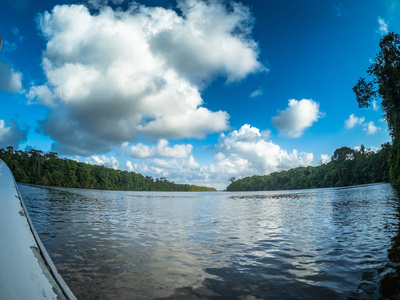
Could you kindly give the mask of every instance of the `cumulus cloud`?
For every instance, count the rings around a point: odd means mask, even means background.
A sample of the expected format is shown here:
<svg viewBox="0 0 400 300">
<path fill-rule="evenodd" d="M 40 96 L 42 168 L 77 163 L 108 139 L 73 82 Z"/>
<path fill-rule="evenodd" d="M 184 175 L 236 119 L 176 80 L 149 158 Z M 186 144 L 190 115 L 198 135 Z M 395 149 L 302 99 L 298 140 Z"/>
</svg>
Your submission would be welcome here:
<svg viewBox="0 0 400 300">
<path fill-rule="evenodd" d="M 193 81 L 197 82 L 208 79 L 216 74 L 223 74 L 227 76 L 228 81 L 235 81 L 245 78 L 248 74 L 266 69 L 257 61 L 257 45 L 250 37 L 252 19 L 249 9 L 240 3 L 232 3 L 229 11 L 222 1 L 206 1 L 189 0 L 178 2 L 178 6 L 182 13 L 184 18 L 174 19 L 168 24 L 168 28 L 161 31 L 152 39 L 150 44 L 153 51 L 163 57 L 168 65 Z"/>
<path fill-rule="evenodd" d="M 357 117 L 353 114 L 352 113 L 346 121 L 345 119 L 345 127 L 349 129 L 354 127 L 356 124 L 362 125 L 364 132 L 365 130 L 368 135 L 376 134 L 375 133 L 382 128 L 375 126 L 374 122 L 372 121 L 371 121 L 364 123 L 365 119 L 364 117 L 359 118 Z"/>
<path fill-rule="evenodd" d="M 288 169 L 300 166 L 307 166 L 311 164 L 313 160 L 313 153 L 298 153 L 297 149 L 289 153 L 270 141 L 265 140 L 269 137 L 269 131 L 260 132 L 258 128 L 245 124 L 239 130 L 235 130 L 226 135 L 222 133 L 219 138 L 219 142 L 217 146 L 218 152 L 215 157 L 216 164 L 211 165 L 211 172 L 233 175 L 246 176 L 257 174 L 262 175 L 270 174 L 272 172 Z"/>
<path fill-rule="evenodd" d="M 126 144 L 122 147 L 126 149 L 128 155 L 134 158 L 154 158 L 158 157 L 179 158 L 184 158 L 189 156 L 193 148 L 191 144 L 184 145 L 186 144 L 175 145 L 172 147 L 168 147 L 169 142 L 165 139 L 161 139 L 156 146 L 150 146 L 139 143 L 135 145 L 129 146 Z"/>
<path fill-rule="evenodd" d="M 352 113 L 346 121 L 345 119 L 345 127 L 349 129 L 353 128 L 356 124 L 362 124 L 364 122 L 365 118 L 365 117 L 358 118 L 353 114 Z"/>
<path fill-rule="evenodd" d="M 379 17 L 378 18 L 379 29 L 378 31 L 382 36 L 386 35 L 388 32 L 388 25 L 385 21 L 385 20 Z"/>
<path fill-rule="evenodd" d="M 373 121 L 371 121 L 366 124 L 364 124 L 364 128 L 363 128 L 367 133 L 367 134 L 371 135 L 376 133 L 380 128 L 376 126 L 375 125 Z"/>
<path fill-rule="evenodd" d="M 276 171 L 286 170 L 294 167 L 311 165 L 313 158 L 313 153 L 300 153 L 294 149 L 290 153 L 268 140 L 270 134 L 269 130 L 262 131 L 247 124 L 242 126 L 239 130 L 235 130 L 227 134 L 220 134 L 213 163 L 209 165 L 202 165 L 196 161 L 193 155 L 188 151 L 177 151 L 180 153 L 187 153 L 186 157 L 163 157 L 160 155 L 156 156 L 160 142 L 154 147 L 145 146 L 147 147 L 140 146 L 140 151 L 134 147 L 138 158 L 132 157 L 132 160 L 126 161 L 125 166 L 129 171 L 134 171 L 146 175 L 156 177 L 165 177 L 175 182 L 211 186 L 221 190 L 226 188 L 229 178 L 234 176 L 239 178 L 254 175 L 266 175 Z M 173 151 L 175 146 L 179 146 L 184 149 L 189 145 L 176 145 L 170 149 Z"/>
<path fill-rule="evenodd" d="M 325 164 L 329 162 L 330 160 L 330 156 L 326 154 L 321 154 L 319 161 L 319 164 Z"/>
<path fill-rule="evenodd" d="M 207 175 L 208 166 L 200 166 L 191 153 L 193 148 L 192 144 L 177 144 L 171 147 L 168 146 L 169 142 L 164 139 L 158 141 L 157 145 L 145 145 L 141 143 L 129 146 L 129 143 L 124 143 L 120 149 L 130 156 L 133 160 L 129 160 L 125 162 L 125 166 L 128 171 L 132 171 L 157 178 L 161 177 L 165 177 L 176 182 L 181 183 L 204 185 L 214 185 L 205 179 L 209 176 Z"/>
<path fill-rule="evenodd" d="M 87 158 L 85 162 L 89 164 L 106 166 L 111 168 L 115 169 L 115 170 L 119 168 L 119 164 L 118 160 L 114 157 L 113 156 L 109 157 L 102 155 L 100 156 L 94 155 L 92 156 Z"/>
<path fill-rule="evenodd" d="M 26 93 L 26 97 L 29 99 L 29 103 L 34 102 L 35 98 L 39 99 L 39 102 L 44 105 L 49 107 L 53 106 L 53 105 L 55 98 L 51 90 L 45 85 L 41 85 L 43 86 L 35 86 L 31 87 L 29 91 Z"/>
<path fill-rule="evenodd" d="M 134 163 L 133 165 L 131 161 L 126 161 L 125 165 L 128 171 L 133 172 L 135 168 L 134 167 Z"/>
<path fill-rule="evenodd" d="M 289 137 L 294 138 L 300 137 L 307 128 L 313 126 L 311 125 L 324 115 L 319 110 L 319 104 L 311 99 L 303 99 L 299 101 L 292 98 L 289 102 L 288 107 L 284 110 L 279 112 L 276 116 L 272 118 L 272 122 L 275 127 L 279 130 L 280 135 Z"/>
<path fill-rule="evenodd" d="M 257 44 L 251 38 L 252 17 L 247 7 L 234 3 L 229 8 L 219 1 L 178 1 L 180 15 L 175 10 L 133 4 L 128 11 L 116 10 L 104 5 L 109 1 L 93 1 L 92 4 L 102 8 L 94 15 L 83 5 L 57 6 L 50 12 L 45 12 L 39 19 L 39 27 L 47 41 L 46 49 L 43 54 L 42 64 L 47 80 L 47 84 L 32 87 L 27 95 L 31 102 L 37 101 L 51 108 L 48 117 L 41 124 L 43 131 L 58 142 L 54 147 L 61 153 L 87 155 L 94 151 L 108 151 L 112 146 L 128 141 L 133 143 L 137 135 L 155 138 L 177 139 L 190 137 L 203 138 L 208 134 L 227 130 L 229 115 L 222 111 L 213 112 L 206 108 L 200 94 L 200 89 L 217 76 L 225 76 L 228 81 L 240 80 L 249 74 L 266 70 L 259 61 Z"/>
<path fill-rule="evenodd" d="M 18 147 L 19 143 L 24 140 L 26 140 L 27 131 L 20 128 L 19 128 L 17 124 L 12 120 L 8 121 L 9 125 L 6 124 L 5 120 L 0 119 L 0 147 L 5 148 L 9 146 L 16 147 Z"/>
<path fill-rule="evenodd" d="M 16 93 L 21 90 L 22 86 L 22 73 L 19 72 L 14 70 L 14 68 L 9 65 L 5 63 L 0 61 L 0 90 L 10 93 Z"/>
<path fill-rule="evenodd" d="M 127 160 L 125 165 L 128 170 L 140 173 L 148 176 L 157 177 L 155 178 L 164 177 L 168 178 L 171 180 L 178 183 L 182 183 L 204 185 L 212 186 L 214 184 L 206 180 L 208 176 L 207 171 L 207 166 L 201 167 L 199 163 L 195 161 L 194 157 L 191 155 L 186 158 L 153 158 L 143 159 L 133 162 Z"/>
</svg>

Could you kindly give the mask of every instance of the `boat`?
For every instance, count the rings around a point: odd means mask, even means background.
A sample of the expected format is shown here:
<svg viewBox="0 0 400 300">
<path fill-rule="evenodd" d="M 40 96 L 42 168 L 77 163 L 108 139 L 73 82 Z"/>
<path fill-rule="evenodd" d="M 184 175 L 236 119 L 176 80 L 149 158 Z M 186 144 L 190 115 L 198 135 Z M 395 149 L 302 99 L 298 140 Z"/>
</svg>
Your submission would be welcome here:
<svg viewBox="0 0 400 300">
<path fill-rule="evenodd" d="M 4 300 L 37 299 L 61 299 L 76 300 L 76 298 L 57 270 L 41 241 L 36 231 L 30 218 L 22 197 L 12 173 L 4 161 L 0 160 L 0 299 Z"/>
</svg>

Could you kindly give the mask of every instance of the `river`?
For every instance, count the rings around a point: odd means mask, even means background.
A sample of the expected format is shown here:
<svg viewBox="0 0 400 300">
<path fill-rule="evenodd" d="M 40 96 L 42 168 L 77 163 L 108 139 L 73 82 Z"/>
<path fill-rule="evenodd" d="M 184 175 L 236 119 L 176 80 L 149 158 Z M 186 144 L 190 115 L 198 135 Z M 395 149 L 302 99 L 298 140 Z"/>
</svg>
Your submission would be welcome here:
<svg viewBox="0 0 400 300">
<path fill-rule="evenodd" d="M 377 184 L 353 187 L 273 192 L 222 192 L 200 193 L 172 192 L 131 192 L 39 187 L 19 184 L 20 190 L 35 227 L 61 275 L 79 299 L 337 299 L 373 299 L 391 297 L 398 294 L 400 267 L 399 197 L 389 184 Z"/>
</svg>

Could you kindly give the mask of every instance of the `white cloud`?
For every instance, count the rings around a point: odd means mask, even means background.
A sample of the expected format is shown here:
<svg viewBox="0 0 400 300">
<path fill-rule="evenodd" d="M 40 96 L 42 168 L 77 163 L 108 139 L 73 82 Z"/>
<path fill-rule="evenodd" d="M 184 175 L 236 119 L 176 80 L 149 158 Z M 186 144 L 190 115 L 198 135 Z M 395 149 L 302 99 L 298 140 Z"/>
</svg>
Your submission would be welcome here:
<svg viewBox="0 0 400 300">
<path fill-rule="evenodd" d="M 324 115 L 319 111 L 319 104 L 311 99 L 303 99 L 299 101 L 292 98 L 289 102 L 288 107 L 284 110 L 279 112 L 276 116 L 272 118 L 272 122 L 274 126 L 278 129 L 280 134 L 288 137 L 295 138 L 300 137 L 307 128 L 313 126 L 311 125 Z"/>
<path fill-rule="evenodd" d="M 377 106 L 377 102 L 378 101 L 374 100 L 372 102 L 372 107 L 374 111 L 377 111 L 379 108 L 378 104 Z"/>
<path fill-rule="evenodd" d="M 53 106 L 53 105 L 55 98 L 51 90 L 45 85 L 41 85 L 43 86 L 35 86 L 31 87 L 29 91 L 26 93 L 26 97 L 29 99 L 29 103 L 33 102 L 37 96 L 38 102 L 39 102 L 44 105 L 49 107 Z"/>
<path fill-rule="evenodd" d="M 11 93 L 16 93 L 20 91 L 22 87 L 22 73 L 19 72 L 14 70 L 11 66 L 4 63 L 0 61 L 0 90 Z"/>
<path fill-rule="evenodd" d="M 85 162 L 89 164 L 98 165 L 100 165 L 110 167 L 116 170 L 119 169 L 119 163 L 118 161 L 114 156 L 108 157 L 104 155 L 99 156 L 95 155 L 91 155 L 93 156 L 87 158 Z"/>
<path fill-rule="evenodd" d="M 182 144 L 177 144 L 172 147 L 168 147 L 169 142 L 165 139 L 161 139 L 156 146 L 150 146 L 139 143 L 135 145 L 129 146 L 125 146 L 128 155 L 135 158 L 154 158 L 158 157 L 179 158 L 183 158 L 188 157 L 192 150 L 193 146 L 189 144 L 186 145 Z"/>
<path fill-rule="evenodd" d="M 0 119 L 0 147 L 4 148 L 9 146 L 16 147 L 18 146 L 21 141 L 26 140 L 27 131 L 20 128 L 18 126 L 15 122 L 11 120 L 10 119 L 9 124 L 7 127 L 5 120 Z"/>
<path fill-rule="evenodd" d="M 258 97 L 263 95 L 263 89 L 261 88 L 256 89 L 258 90 L 253 91 L 250 95 L 251 99 L 252 98 Z"/>
<path fill-rule="evenodd" d="M 134 3 L 128 11 L 114 10 L 104 5 L 109 1 L 92 0 L 92 4 L 101 9 L 93 16 L 84 5 L 56 6 L 52 12 L 45 12 L 39 19 L 39 26 L 48 43 L 43 55 L 42 66 L 48 81 L 44 86 L 33 86 L 27 95 L 32 102 L 35 98 L 51 108 L 48 117 L 41 124 L 44 133 L 56 140 L 55 151 L 89 156 L 92 152 L 107 152 L 113 146 L 125 141 L 134 142 L 136 135 L 142 135 L 155 138 L 203 138 L 208 134 L 227 130 L 229 115 L 222 111 L 213 112 L 206 108 L 200 94 L 200 89 L 217 76 L 225 76 L 228 82 L 242 79 L 249 74 L 266 70 L 259 61 L 257 44 L 251 39 L 252 19 L 248 8 L 237 3 L 228 8 L 220 1 L 179 1 L 180 16 L 175 10 L 156 7 L 147 7 Z"/>
<path fill-rule="evenodd" d="M 126 161 L 126 164 L 125 165 L 128 170 L 128 171 L 133 172 L 135 168 L 134 163 L 133 165 L 131 161 Z"/>
<path fill-rule="evenodd" d="M 325 164 L 329 162 L 331 160 L 329 155 L 325 154 L 321 154 L 319 161 L 319 164 Z"/>
<path fill-rule="evenodd" d="M 385 20 L 379 17 L 378 18 L 379 29 L 378 31 L 382 36 L 386 35 L 388 32 L 388 25 L 385 21 Z"/>
<path fill-rule="evenodd" d="M 378 152 L 376 151 L 381 150 L 381 147 L 376 146 L 372 146 L 370 147 L 365 147 L 364 151 L 370 152 L 368 151 Z M 359 151 L 361 150 L 361 147 L 360 146 L 356 146 L 355 145 L 354 150 Z"/>
<path fill-rule="evenodd" d="M 200 168 L 200 164 L 197 162 L 195 160 L 193 156 L 194 155 L 190 155 L 188 159 L 183 161 L 183 166 L 186 168 L 191 169 L 195 169 Z"/>
<path fill-rule="evenodd" d="M 214 184 L 207 181 L 208 175 L 203 171 L 207 169 L 207 166 L 202 167 L 197 163 L 192 155 L 187 158 L 156 158 L 142 159 L 134 163 L 130 161 L 125 162 L 128 170 L 137 172 L 147 176 L 160 177 L 165 177 L 175 182 L 180 183 L 204 185 L 212 186 Z"/>
<path fill-rule="evenodd" d="M 365 118 L 365 117 L 358 118 L 353 114 L 352 113 L 346 121 L 345 119 L 345 127 L 349 129 L 353 128 L 356 124 L 362 124 L 364 122 Z"/>
<path fill-rule="evenodd" d="M 250 37 L 252 19 L 249 9 L 240 3 L 232 3 L 229 11 L 222 1 L 204 1 L 188 0 L 178 2 L 178 6 L 182 13 L 184 18 L 169 17 L 168 28 L 164 28 L 154 36 L 150 43 L 152 50 L 163 58 L 168 65 L 195 82 L 206 80 L 217 74 L 225 74 L 229 81 L 236 81 L 244 78 L 250 73 L 266 70 L 257 60 L 257 45 Z M 162 10 L 156 15 L 165 14 Z"/>
<path fill-rule="evenodd" d="M 217 147 L 219 151 L 215 157 L 216 164 L 211 165 L 211 172 L 225 176 L 229 175 L 246 176 L 258 174 L 259 175 L 266 175 L 272 172 L 288 169 L 300 166 L 307 166 L 311 164 L 313 160 L 313 153 L 298 153 L 297 149 L 289 153 L 270 141 L 266 141 L 270 132 L 261 132 L 256 128 L 245 123 L 239 130 L 235 130 L 226 135 L 221 133 Z"/>
<path fill-rule="evenodd" d="M 133 161 L 127 161 L 125 165 L 128 170 L 137 172 L 148 176 L 159 177 L 166 177 L 175 182 L 193 184 L 207 186 L 211 186 L 221 190 L 226 188 L 228 184 L 228 179 L 233 176 L 240 178 L 247 176 L 258 175 L 267 175 L 272 172 L 284 170 L 300 166 L 306 166 L 311 165 L 313 158 L 313 153 L 300 153 L 296 150 L 288 152 L 272 142 L 267 140 L 271 131 L 260 131 L 259 129 L 246 124 L 242 126 L 239 130 L 235 130 L 227 134 L 220 134 L 219 140 L 216 146 L 217 153 L 215 154 L 213 163 L 209 165 L 200 165 L 190 153 L 187 157 L 177 158 L 155 157 L 154 152 L 156 152 L 157 146 L 146 148 L 145 154 L 148 158 L 133 159 Z M 152 156 L 147 154 L 152 152 Z"/>
<path fill-rule="evenodd" d="M 366 132 L 367 130 L 367 134 L 371 135 L 376 133 L 380 128 L 376 126 L 375 125 L 373 121 L 371 121 L 366 124 L 364 124 L 364 128 L 363 128 Z"/>
<path fill-rule="evenodd" d="M 365 119 L 364 117 L 359 118 L 357 117 L 353 114 L 352 113 L 346 121 L 345 119 L 345 127 L 349 129 L 352 128 L 357 124 L 361 125 L 363 126 L 363 130 L 367 132 L 367 134 L 371 135 L 376 133 L 376 132 L 382 128 L 375 126 L 374 122 L 372 121 L 370 121 L 366 123 L 364 123 Z"/>
</svg>

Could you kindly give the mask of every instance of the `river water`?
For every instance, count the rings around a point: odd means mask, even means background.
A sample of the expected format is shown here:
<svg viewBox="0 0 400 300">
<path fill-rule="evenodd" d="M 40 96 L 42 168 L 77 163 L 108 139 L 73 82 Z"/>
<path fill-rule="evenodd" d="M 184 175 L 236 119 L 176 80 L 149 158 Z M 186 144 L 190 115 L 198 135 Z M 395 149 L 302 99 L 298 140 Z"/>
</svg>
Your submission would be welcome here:
<svg viewBox="0 0 400 300">
<path fill-rule="evenodd" d="M 399 290 L 400 259 L 399 200 L 397 193 L 387 183 L 355 187 L 273 192 L 215 192 L 211 193 L 106 191 L 41 187 L 18 185 L 34 225 L 57 268 L 78 299 L 318 299 L 371 299 L 396 297 Z"/>
</svg>

